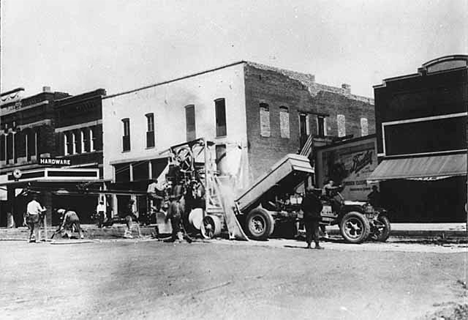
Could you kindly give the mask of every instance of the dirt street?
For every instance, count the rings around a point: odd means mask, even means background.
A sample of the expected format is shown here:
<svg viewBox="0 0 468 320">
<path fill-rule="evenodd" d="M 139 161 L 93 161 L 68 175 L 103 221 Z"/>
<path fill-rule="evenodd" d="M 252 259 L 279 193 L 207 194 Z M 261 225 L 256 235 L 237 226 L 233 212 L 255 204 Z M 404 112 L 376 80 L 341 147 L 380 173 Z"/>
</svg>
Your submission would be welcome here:
<svg viewBox="0 0 468 320">
<path fill-rule="evenodd" d="M 286 245 L 279 240 L 266 243 L 244 243 L 221 241 L 173 244 L 147 240 L 133 240 L 99 241 L 80 243 L 78 239 L 74 244 L 54 244 L 48 243 L 28 244 L 24 242 L 0 242 L 0 307 L 2 319 L 268 319 L 450 319 L 468 315 L 466 281 L 467 259 L 466 250 L 405 250 L 405 244 L 399 244 L 400 250 L 375 250 L 377 245 L 384 249 L 392 244 L 377 244 L 354 246 L 341 243 L 325 243 L 326 250 L 302 250 L 303 243 L 292 241 Z"/>
</svg>

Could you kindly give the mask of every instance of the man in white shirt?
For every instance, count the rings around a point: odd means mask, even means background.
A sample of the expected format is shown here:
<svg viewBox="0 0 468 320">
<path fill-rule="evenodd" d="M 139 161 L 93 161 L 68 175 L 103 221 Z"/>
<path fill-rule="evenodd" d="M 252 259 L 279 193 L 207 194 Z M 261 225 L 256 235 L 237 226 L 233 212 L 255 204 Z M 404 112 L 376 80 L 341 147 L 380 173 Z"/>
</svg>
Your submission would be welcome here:
<svg viewBox="0 0 468 320">
<path fill-rule="evenodd" d="M 45 213 L 46 209 L 42 207 L 42 205 L 37 201 L 38 197 L 35 193 L 32 199 L 27 206 L 27 210 L 26 221 L 30 230 L 29 242 L 36 242 L 36 238 L 40 242 L 40 232 L 39 234 L 40 223 L 43 218 L 43 214 Z"/>
<path fill-rule="evenodd" d="M 98 227 L 101 228 L 102 228 L 104 221 L 106 217 L 106 206 L 103 199 L 100 199 L 99 203 L 96 208 L 96 212 L 98 216 Z"/>
</svg>

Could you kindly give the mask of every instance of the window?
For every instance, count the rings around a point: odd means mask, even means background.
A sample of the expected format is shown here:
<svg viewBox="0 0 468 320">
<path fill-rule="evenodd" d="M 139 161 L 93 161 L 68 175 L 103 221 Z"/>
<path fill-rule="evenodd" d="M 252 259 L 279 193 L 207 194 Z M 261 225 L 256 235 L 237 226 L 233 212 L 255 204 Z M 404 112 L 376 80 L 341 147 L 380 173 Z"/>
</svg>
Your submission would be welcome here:
<svg viewBox="0 0 468 320">
<path fill-rule="evenodd" d="M 64 142 L 65 140 L 65 155 L 70 155 L 74 154 L 75 138 L 73 132 L 66 132 Z"/>
<path fill-rule="evenodd" d="M 4 161 L 6 157 L 5 158 L 6 152 L 5 148 L 6 146 L 6 139 L 4 134 L 1 134 L 0 137 L 0 160 L 3 161 Z"/>
<path fill-rule="evenodd" d="M 123 128 L 123 135 L 122 139 L 123 143 L 123 151 L 130 151 L 130 120 L 127 118 L 123 119 L 122 118 Z"/>
<path fill-rule="evenodd" d="M 90 136 L 89 138 L 90 144 L 90 150 L 91 152 L 96 151 L 96 134 L 95 129 L 97 127 L 92 127 L 94 128 L 90 128 L 89 132 Z"/>
<path fill-rule="evenodd" d="M 280 134 L 281 138 L 290 138 L 290 134 L 289 117 L 289 111 L 287 107 L 281 106 L 280 109 Z"/>
<path fill-rule="evenodd" d="M 338 133 L 338 137 L 342 137 L 346 136 L 346 128 L 345 117 L 346 116 L 338 114 L 340 115 L 337 115 L 337 121 Z"/>
<path fill-rule="evenodd" d="M 80 148 L 81 144 L 80 138 L 82 138 L 78 135 L 78 131 L 73 131 L 72 133 L 74 141 L 74 153 L 76 154 L 81 152 Z"/>
<path fill-rule="evenodd" d="M 147 127 L 146 140 L 147 148 L 151 148 L 155 146 L 155 132 L 154 127 L 155 129 L 154 122 L 154 114 L 152 113 L 150 113 L 145 115 L 147 119 Z"/>
<path fill-rule="evenodd" d="M 301 148 L 303 147 L 307 140 L 310 133 L 309 128 L 309 118 L 308 114 L 302 113 L 300 114 L 299 115 L 299 127 L 300 133 L 299 131 L 300 137 L 300 144 Z"/>
<path fill-rule="evenodd" d="M 226 136 L 227 132 L 226 123 L 226 111 L 225 100 L 226 99 L 223 98 L 215 100 L 216 125 L 216 136 L 218 137 L 222 136 Z"/>
<path fill-rule="evenodd" d="M 361 131 L 361 136 L 367 136 L 368 134 L 368 122 L 367 118 L 362 118 L 360 119 Z"/>
<path fill-rule="evenodd" d="M 10 162 L 8 161 L 13 159 L 13 135 L 11 132 L 7 134 L 6 139 L 6 160 L 8 164 Z"/>
<path fill-rule="evenodd" d="M 195 110 L 195 106 L 193 105 L 189 105 L 185 107 L 186 128 L 186 140 L 188 141 L 195 140 L 196 138 L 196 129 Z"/>
<path fill-rule="evenodd" d="M 270 129 L 270 118 L 269 105 L 265 103 L 260 103 L 260 135 L 264 137 L 270 137 L 271 134 Z"/>
<path fill-rule="evenodd" d="M 85 132 L 82 130 L 79 131 L 80 139 L 80 149 L 81 153 L 85 153 L 86 152 L 85 147 Z"/>
<path fill-rule="evenodd" d="M 322 115 L 318 115 L 317 118 L 317 134 L 319 137 L 323 137 L 326 136 L 326 120 L 325 116 Z"/>
<path fill-rule="evenodd" d="M 91 150 L 90 142 L 90 138 L 91 134 L 90 135 L 90 130 L 89 128 L 85 128 L 82 130 L 83 144 L 83 148 L 84 152 L 90 152 Z"/>
</svg>

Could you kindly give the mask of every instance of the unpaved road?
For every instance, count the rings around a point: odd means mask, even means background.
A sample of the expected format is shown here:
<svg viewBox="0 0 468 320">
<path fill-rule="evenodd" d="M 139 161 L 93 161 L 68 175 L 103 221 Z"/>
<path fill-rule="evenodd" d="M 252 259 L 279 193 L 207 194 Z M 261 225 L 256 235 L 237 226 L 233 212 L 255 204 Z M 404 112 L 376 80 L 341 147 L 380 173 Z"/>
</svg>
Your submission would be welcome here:
<svg viewBox="0 0 468 320">
<path fill-rule="evenodd" d="M 81 243 L 77 239 L 75 244 L 52 244 L 48 243 L 28 244 L 24 242 L 0 242 L 0 319 L 248 319 L 438 319 L 448 319 L 447 313 L 468 312 L 467 303 L 466 277 L 467 255 L 465 249 L 438 248 L 433 246 L 420 247 L 416 251 L 412 245 L 398 244 L 399 250 L 391 249 L 392 244 L 375 244 L 352 246 L 340 243 L 325 243 L 327 250 L 302 250 L 303 243 L 277 240 L 266 243 L 233 243 L 222 241 L 173 244 L 153 241 L 124 240 Z"/>
</svg>

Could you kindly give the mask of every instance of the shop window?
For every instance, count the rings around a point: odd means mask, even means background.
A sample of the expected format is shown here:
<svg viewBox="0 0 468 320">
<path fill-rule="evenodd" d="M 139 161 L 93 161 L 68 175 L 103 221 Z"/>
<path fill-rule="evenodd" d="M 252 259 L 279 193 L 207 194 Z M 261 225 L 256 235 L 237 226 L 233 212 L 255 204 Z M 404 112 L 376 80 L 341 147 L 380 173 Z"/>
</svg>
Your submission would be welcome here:
<svg viewBox="0 0 468 320">
<path fill-rule="evenodd" d="M 269 105 L 265 103 L 260 103 L 260 135 L 263 137 L 270 137 L 271 134 L 270 129 L 270 118 Z"/>
<path fill-rule="evenodd" d="M 155 131 L 154 118 L 154 114 L 152 113 L 150 113 L 145 115 L 147 119 L 147 125 L 146 142 L 147 148 L 153 148 L 155 145 Z"/>
<path fill-rule="evenodd" d="M 114 166 L 115 170 L 115 176 L 116 182 L 129 182 L 130 180 L 130 164 L 126 163 L 127 164 L 122 164 L 116 165 Z"/>
<path fill-rule="evenodd" d="M 186 137 L 187 141 L 195 140 L 196 138 L 196 129 L 195 110 L 195 106 L 193 105 L 189 105 L 185 107 L 186 128 Z"/>
<path fill-rule="evenodd" d="M 368 122 L 367 118 L 362 118 L 360 119 L 361 131 L 361 136 L 367 136 L 368 134 Z"/>
<path fill-rule="evenodd" d="M 132 181 L 137 181 L 148 180 L 149 178 L 149 161 L 141 161 L 132 164 L 132 171 L 133 169 L 132 177 Z"/>
<path fill-rule="evenodd" d="M 127 118 L 123 119 L 122 118 L 123 128 L 123 135 L 122 139 L 123 143 L 123 151 L 130 151 L 130 120 Z"/>
<path fill-rule="evenodd" d="M 222 136 L 226 136 L 227 132 L 226 117 L 226 107 L 225 100 L 226 99 L 223 98 L 215 100 L 215 104 L 216 126 L 216 136 L 218 137 Z"/>
<path fill-rule="evenodd" d="M 280 109 L 280 134 L 281 138 L 290 138 L 290 132 L 289 115 L 289 111 L 287 107 L 281 106 Z"/>
<path fill-rule="evenodd" d="M 346 136 L 346 125 L 345 116 L 340 114 L 338 115 L 337 116 L 337 123 L 338 133 L 338 137 L 342 137 Z"/>
</svg>

